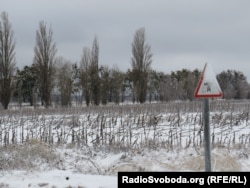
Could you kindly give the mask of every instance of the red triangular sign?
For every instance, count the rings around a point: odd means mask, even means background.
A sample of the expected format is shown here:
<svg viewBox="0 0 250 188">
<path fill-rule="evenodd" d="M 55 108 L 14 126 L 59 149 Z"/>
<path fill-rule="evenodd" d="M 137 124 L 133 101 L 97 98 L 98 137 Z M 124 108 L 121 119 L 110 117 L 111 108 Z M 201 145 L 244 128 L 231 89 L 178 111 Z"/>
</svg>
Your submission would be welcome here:
<svg viewBox="0 0 250 188">
<path fill-rule="evenodd" d="M 220 87 L 213 71 L 211 67 L 208 63 L 206 63 L 203 71 L 197 86 L 195 92 L 194 97 L 197 98 L 218 98 L 222 97 L 222 91 Z"/>
</svg>

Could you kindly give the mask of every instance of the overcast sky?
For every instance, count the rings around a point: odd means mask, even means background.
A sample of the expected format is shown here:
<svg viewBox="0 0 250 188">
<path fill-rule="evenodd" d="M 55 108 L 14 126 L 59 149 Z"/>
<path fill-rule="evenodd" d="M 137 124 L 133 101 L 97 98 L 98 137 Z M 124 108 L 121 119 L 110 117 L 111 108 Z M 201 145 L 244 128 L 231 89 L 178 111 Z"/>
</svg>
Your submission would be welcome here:
<svg viewBox="0 0 250 188">
<path fill-rule="evenodd" d="M 224 70 L 232 69 L 243 72 L 250 81 L 250 0 L 214 0 L 0 0 L 0 12 L 6 11 L 9 17 L 16 41 L 16 61 L 19 68 L 25 65 L 31 65 L 33 61 L 36 32 L 40 21 L 45 21 L 47 25 L 52 27 L 54 40 L 58 50 L 57 55 L 73 62 L 79 62 L 81 58 L 83 47 L 91 47 L 94 37 L 98 37 L 100 51 L 99 58 L 99 65 L 108 65 L 111 69 L 115 64 L 120 70 L 125 71 L 131 67 L 130 61 L 132 56 L 131 47 L 134 35 L 137 29 L 144 27 L 146 32 L 146 41 L 151 45 L 151 49 L 153 56 L 152 68 L 167 73 L 185 68 L 192 70 L 197 69 L 202 70 L 206 62 L 210 64 L 216 74 Z"/>
</svg>

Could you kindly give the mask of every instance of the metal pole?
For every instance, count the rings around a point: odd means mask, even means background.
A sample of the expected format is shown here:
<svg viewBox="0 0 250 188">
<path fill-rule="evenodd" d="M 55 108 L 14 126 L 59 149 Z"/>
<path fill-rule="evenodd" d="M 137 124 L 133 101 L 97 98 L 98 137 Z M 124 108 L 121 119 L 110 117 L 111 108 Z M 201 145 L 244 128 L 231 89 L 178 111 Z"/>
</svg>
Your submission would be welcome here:
<svg viewBox="0 0 250 188">
<path fill-rule="evenodd" d="M 203 105 L 204 109 L 203 114 L 204 132 L 204 140 L 205 156 L 205 169 L 207 172 L 211 172 L 211 163 L 210 146 L 210 134 L 209 117 L 209 99 L 207 98 L 206 97 L 203 101 Z"/>
</svg>

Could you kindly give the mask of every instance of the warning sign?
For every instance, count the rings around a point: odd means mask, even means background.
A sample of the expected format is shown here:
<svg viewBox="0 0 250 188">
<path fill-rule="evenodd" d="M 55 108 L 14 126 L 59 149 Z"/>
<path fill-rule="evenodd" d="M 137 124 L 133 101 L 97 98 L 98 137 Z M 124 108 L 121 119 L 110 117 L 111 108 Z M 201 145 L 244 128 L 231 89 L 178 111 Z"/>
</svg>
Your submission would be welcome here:
<svg viewBox="0 0 250 188">
<path fill-rule="evenodd" d="M 197 98 L 217 98 L 222 97 L 222 91 L 220 87 L 213 71 L 211 67 L 208 63 L 206 63 L 203 71 L 199 81 L 197 87 L 195 91 L 194 97 Z"/>
</svg>

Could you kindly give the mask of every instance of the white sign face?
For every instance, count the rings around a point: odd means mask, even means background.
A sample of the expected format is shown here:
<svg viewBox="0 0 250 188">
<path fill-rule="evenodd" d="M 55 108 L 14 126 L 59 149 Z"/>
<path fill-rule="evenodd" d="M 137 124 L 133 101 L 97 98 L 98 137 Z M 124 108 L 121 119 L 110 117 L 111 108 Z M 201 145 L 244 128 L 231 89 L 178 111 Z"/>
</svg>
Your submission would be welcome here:
<svg viewBox="0 0 250 188">
<path fill-rule="evenodd" d="M 210 65 L 206 63 L 206 65 L 205 66 L 197 87 L 195 91 L 195 98 L 211 98 L 222 97 L 222 91 L 219 85 L 215 75 Z"/>
</svg>

